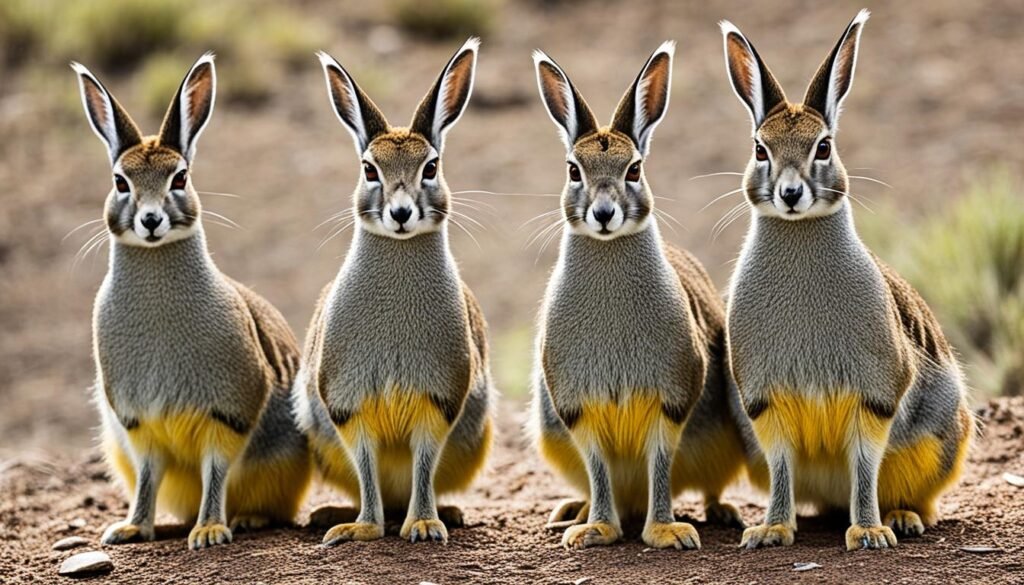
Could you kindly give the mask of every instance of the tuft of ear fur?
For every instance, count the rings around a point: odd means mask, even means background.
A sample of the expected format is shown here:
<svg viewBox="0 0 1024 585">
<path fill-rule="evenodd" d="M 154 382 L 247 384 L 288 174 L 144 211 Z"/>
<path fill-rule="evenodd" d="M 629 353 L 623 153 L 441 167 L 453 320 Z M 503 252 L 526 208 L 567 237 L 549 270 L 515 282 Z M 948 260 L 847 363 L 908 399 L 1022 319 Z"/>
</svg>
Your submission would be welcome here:
<svg viewBox="0 0 1024 585">
<path fill-rule="evenodd" d="M 761 125 L 769 112 L 781 103 L 787 101 L 783 90 L 751 44 L 736 26 L 728 21 L 721 21 L 720 25 L 724 40 L 726 66 L 734 92 L 748 109 L 755 131 Z"/>
<path fill-rule="evenodd" d="M 595 116 L 583 98 L 557 63 L 542 51 L 536 50 L 533 55 L 541 98 L 551 119 L 555 122 L 567 150 L 570 152 L 578 139 L 599 129 Z"/>
<path fill-rule="evenodd" d="M 611 127 L 631 137 L 643 157 L 647 157 L 649 151 L 651 138 L 654 130 L 663 118 L 667 110 L 671 88 L 672 61 L 675 48 L 675 41 L 666 41 L 650 56 L 637 78 L 627 90 L 616 109 Z"/>
<path fill-rule="evenodd" d="M 339 62 L 325 52 L 319 51 L 317 55 L 324 70 L 329 97 L 334 111 L 339 119 L 352 135 L 355 142 L 357 153 L 361 156 L 373 139 L 388 130 L 389 125 L 381 111 L 358 86 Z"/>
<path fill-rule="evenodd" d="M 452 57 L 432 87 L 418 106 L 410 125 L 411 129 L 425 136 L 437 151 L 442 151 L 445 133 L 461 117 L 467 106 L 472 92 L 475 75 L 476 61 L 480 43 L 479 38 L 471 37 L 464 44 Z"/>
<path fill-rule="evenodd" d="M 84 108 L 92 129 L 106 145 L 112 165 L 125 150 L 141 142 L 141 134 L 138 128 L 127 113 L 92 73 L 85 66 L 73 61 L 70 65 L 77 75 Z"/>
<path fill-rule="evenodd" d="M 208 123 L 214 107 L 216 90 L 216 78 L 213 52 L 207 52 L 197 60 L 184 78 L 166 113 L 159 134 L 161 144 L 177 151 L 190 163 L 194 157 L 196 141 Z"/>
<path fill-rule="evenodd" d="M 849 24 L 836 45 L 822 64 L 808 86 L 803 104 L 814 109 L 823 115 L 829 128 L 835 132 L 843 101 L 851 89 L 855 71 L 860 36 L 864 26 L 871 13 L 863 8 Z"/>
</svg>

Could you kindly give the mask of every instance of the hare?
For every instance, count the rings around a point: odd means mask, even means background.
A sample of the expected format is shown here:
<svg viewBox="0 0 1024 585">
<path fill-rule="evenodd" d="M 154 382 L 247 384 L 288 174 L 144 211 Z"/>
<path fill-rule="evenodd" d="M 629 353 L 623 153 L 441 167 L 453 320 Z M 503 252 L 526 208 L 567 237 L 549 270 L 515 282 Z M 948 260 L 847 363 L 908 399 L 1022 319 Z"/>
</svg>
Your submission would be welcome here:
<svg viewBox="0 0 1024 585">
<path fill-rule="evenodd" d="M 438 511 L 435 495 L 465 490 L 484 464 L 492 437 L 492 393 L 485 320 L 476 299 L 461 279 L 448 244 L 447 219 L 453 202 L 440 164 L 446 133 L 463 114 L 472 91 L 479 40 L 472 38 L 456 52 L 417 109 L 409 128 L 393 128 L 340 64 L 325 53 L 320 54 L 332 108 L 353 137 L 363 172 L 352 198 L 356 228 L 349 252 L 336 278 L 323 291 L 310 326 L 300 376 L 294 395 L 301 424 L 307 433 L 320 471 L 328 482 L 359 503 L 358 516 L 349 509 L 325 509 L 314 513 L 314 522 L 339 521 L 323 537 L 324 544 L 377 539 L 384 535 L 385 513 L 406 512 L 400 535 L 411 541 L 448 541 L 447 525 L 461 523 L 461 512 L 452 506 Z"/>
<path fill-rule="evenodd" d="M 718 502 L 722 490 L 743 470 L 743 440 L 730 412 L 725 364 L 724 306 L 704 268 L 693 256 L 664 242 L 653 211 L 654 197 L 641 167 L 649 154 L 652 134 L 668 110 L 674 42 L 665 42 L 650 57 L 618 105 L 610 126 L 600 127 L 583 98 L 560 67 L 540 50 L 534 56 L 541 98 L 567 147 L 567 180 L 562 196 L 563 232 L 559 254 L 540 313 L 533 393 L 533 428 L 543 458 L 588 500 L 562 503 L 551 515 L 551 526 L 568 525 L 561 541 L 567 549 L 610 544 L 622 537 L 621 520 L 647 516 L 641 538 L 651 547 L 700 548 L 699 534 L 691 524 L 675 521 L 671 497 L 687 487 L 704 491 L 708 518 L 741 523 L 736 508 Z"/>
<path fill-rule="evenodd" d="M 837 121 L 853 82 L 860 36 L 870 13 L 862 10 L 849 25 L 810 83 L 802 104 L 792 104 L 749 41 L 729 22 L 722 23 L 727 71 L 736 94 L 749 112 L 753 125 L 753 153 L 742 180 L 753 221 L 732 279 L 727 326 L 731 366 L 765 461 L 754 473 L 755 482 L 770 489 L 770 504 L 763 524 L 745 530 L 741 546 L 792 545 L 796 528 L 795 501 L 810 502 L 821 508 L 849 508 L 851 526 L 846 533 L 846 549 L 885 548 L 897 545 L 896 532 L 913 537 L 938 521 L 936 498 L 958 478 L 976 424 L 965 399 L 965 384 L 954 353 L 925 302 L 912 287 L 864 246 L 855 229 L 848 193 L 850 184 L 836 146 Z"/>
<path fill-rule="evenodd" d="M 193 550 L 232 541 L 232 527 L 257 528 L 271 522 L 291 522 L 310 480 L 311 463 L 305 437 L 298 429 L 290 411 L 289 394 L 300 358 L 297 341 L 280 313 L 263 298 L 222 274 L 209 255 L 201 219 L 200 201 L 190 176 L 197 141 L 214 108 L 216 80 L 212 53 L 196 61 L 174 97 L 158 135 L 144 137 L 125 110 L 86 68 L 74 62 L 85 111 L 93 130 L 107 146 L 113 173 L 113 188 L 106 199 L 105 220 L 111 243 L 108 271 L 94 302 L 94 351 L 97 373 L 95 400 L 101 413 L 103 446 L 114 473 L 133 495 L 127 518 L 108 527 L 101 538 L 104 544 L 154 539 L 154 518 L 158 505 L 184 521 L 196 522 L 187 540 Z"/>
</svg>

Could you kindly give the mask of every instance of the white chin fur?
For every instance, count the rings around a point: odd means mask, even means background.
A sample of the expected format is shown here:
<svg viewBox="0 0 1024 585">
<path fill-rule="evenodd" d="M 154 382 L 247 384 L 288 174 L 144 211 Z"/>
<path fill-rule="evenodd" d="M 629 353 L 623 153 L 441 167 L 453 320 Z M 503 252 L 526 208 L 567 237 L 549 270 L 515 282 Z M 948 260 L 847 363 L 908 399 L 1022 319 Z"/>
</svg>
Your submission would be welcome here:
<svg viewBox="0 0 1024 585">
<path fill-rule="evenodd" d="M 601 228 L 599 223 L 595 226 L 590 225 L 589 221 L 585 222 L 577 222 L 574 224 L 569 224 L 569 228 L 572 233 L 579 235 L 584 235 L 599 240 L 608 241 L 620 237 L 641 232 L 649 226 L 650 222 L 650 215 L 639 221 L 629 219 L 619 223 L 615 229 L 611 229 L 606 233 L 601 233 Z"/>
<path fill-rule="evenodd" d="M 439 230 L 439 225 L 437 222 L 421 219 L 414 221 L 410 220 L 401 226 L 403 231 L 399 232 L 399 225 L 390 218 L 386 220 L 373 218 L 369 219 L 364 218 L 361 223 L 362 228 L 371 233 L 382 236 L 402 240 L 409 239 L 417 235 L 433 232 Z"/>
<path fill-rule="evenodd" d="M 199 228 L 199 221 L 197 221 L 187 228 L 175 228 L 168 231 L 161 237 L 155 241 L 150 241 L 133 230 L 126 230 L 119 236 L 111 236 L 119 243 L 132 246 L 152 248 L 189 238 L 197 232 Z"/>
<path fill-rule="evenodd" d="M 838 211 L 845 203 L 845 198 L 833 203 L 820 199 L 815 198 L 805 207 L 799 204 L 796 210 L 792 210 L 781 201 L 764 202 L 756 205 L 754 209 L 759 215 L 767 217 L 775 217 L 790 221 L 797 221 L 811 218 L 828 216 Z"/>
</svg>

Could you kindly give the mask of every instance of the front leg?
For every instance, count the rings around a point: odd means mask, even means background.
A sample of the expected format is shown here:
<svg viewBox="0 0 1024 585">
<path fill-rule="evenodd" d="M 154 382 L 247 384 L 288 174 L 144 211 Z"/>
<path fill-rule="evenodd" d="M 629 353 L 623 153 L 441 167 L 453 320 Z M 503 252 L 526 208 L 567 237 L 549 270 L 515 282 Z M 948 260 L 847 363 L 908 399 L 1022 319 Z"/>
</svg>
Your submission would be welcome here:
<svg viewBox="0 0 1024 585">
<path fill-rule="evenodd" d="M 777 545 L 788 546 L 793 544 L 796 527 L 795 506 L 793 486 L 793 457 L 788 446 L 779 441 L 764 448 L 770 474 L 770 500 L 764 523 L 746 529 L 743 534 L 740 546 L 750 549 Z"/>
<path fill-rule="evenodd" d="M 232 542 L 232 533 L 226 522 L 226 504 L 227 478 L 231 462 L 223 455 L 215 451 L 211 451 L 202 460 L 202 497 L 199 514 L 196 524 L 191 531 L 188 538 L 189 547 L 194 550 Z"/>
<path fill-rule="evenodd" d="M 434 477 L 441 444 L 440 440 L 428 432 L 419 432 L 412 437 L 411 446 L 413 458 L 412 467 L 412 492 L 407 515 L 400 532 L 401 537 L 413 542 L 422 541 L 438 541 L 446 543 L 448 539 L 448 533 L 444 524 L 439 520 L 434 489 Z"/>
<path fill-rule="evenodd" d="M 102 544 L 119 544 L 137 541 L 152 541 L 155 536 L 154 523 L 157 497 L 165 465 L 160 457 L 151 453 L 144 453 L 136 463 L 135 491 L 126 519 L 110 525 L 104 532 L 101 539 Z"/>
<path fill-rule="evenodd" d="M 673 459 L 672 447 L 678 443 L 678 434 L 675 441 L 664 440 L 662 432 L 657 432 L 648 449 L 649 501 L 647 517 L 642 537 L 647 546 L 657 548 L 696 549 L 701 547 L 699 536 L 695 528 L 689 523 L 676 521 L 672 511 L 671 474 Z"/>
<path fill-rule="evenodd" d="M 380 496 L 377 468 L 376 447 L 374 441 L 360 433 L 356 437 L 354 448 L 354 458 L 360 485 L 360 510 L 355 522 L 337 524 L 327 531 L 322 541 L 325 546 L 332 546 L 347 541 L 367 541 L 381 538 L 384 534 L 384 518 L 383 503 Z"/>
<path fill-rule="evenodd" d="M 588 472 L 591 498 L 587 523 L 569 527 L 563 535 L 562 543 L 565 548 L 583 548 L 591 546 L 612 544 L 621 538 L 622 532 L 615 504 L 608 465 L 604 455 L 596 440 L 584 437 L 579 441 Z"/>
<path fill-rule="evenodd" d="M 857 439 L 853 447 L 850 451 L 851 505 L 850 509 L 851 525 L 846 533 L 846 542 L 847 550 L 870 549 L 883 549 L 897 546 L 896 536 L 890 527 L 882 525 L 878 500 L 878 479 L 879 471 L 884 454 L 884 443 L 876 442 L 862 437 Z"/>
</svg>

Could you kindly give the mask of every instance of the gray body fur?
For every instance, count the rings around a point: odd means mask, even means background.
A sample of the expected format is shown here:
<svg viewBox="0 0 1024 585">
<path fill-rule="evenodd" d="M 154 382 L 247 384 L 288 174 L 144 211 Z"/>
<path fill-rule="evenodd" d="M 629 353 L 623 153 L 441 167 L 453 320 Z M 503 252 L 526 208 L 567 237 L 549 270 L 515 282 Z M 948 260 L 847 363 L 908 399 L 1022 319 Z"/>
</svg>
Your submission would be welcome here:
<svg viewBox="0 0 1024 585">
<path fill-rule="evenodd" d="M 205 412 L 236 432 L 250 436 L 241 464 L 282 457 L 306 457 L 306 439 L 299 431 L 288 407 L 287 393 L 298 357 L 288 350 L 288 340 L 276 339 L 257 329 L 255 319 L 273 307 L 221 274 L 210 259 L 201 228 L 194 236 L 150 249 L 116 243 L 111 244 L 110 268 L 96 298 L 94 313 L 94 343 L 98 377 L 96 398 L 105 427 L 142 468 L 146 454 L 135 453 L 126 432 L 142 420 L 189 410 Z M 273 365 L 264 351 L 277 353 Z M 251 306 L 248 297 L 260 306 Z"/>
<path fill-rule="evenodd" d="M 755 418 L 767 405 L 772 391 L 782 388 L 809 396 L 820 396 L 839 390 L 856 392 L 870 411 L 892 420 L 888 449 L 907 445 L 930 433 L 944 444 L 943 471 L 951 473 L 962 436 L 958 419 L 966 390 L 955 357 L 945 352 L 933 356 L 907 335 L 890 286 L 877 260 L 865 247 L 855 232 L 848 202 L 832 215 L 795 222 L 755 215 L 733 279 L 728 318 L 729 344 L 733 370 L 747 411 Z M 878 525 L 877 503 L 850 503 L 850 478 L 831 478 L 848 489 L 844 490 L 801 480 L 799 469 L 789 470 L 790 477 L 795 483 L 795 499 L 841 509 L 851 505 L 852 522 L 864 525 Z M 767 523 L 786 523 L 793 518 L 792 502 L 774 496 Z M 860 493 L 868 490 L 869 471 L 856 466 L 852 475 Z M 748 437 L 752 434 L 747 420 L 744 431 Z M 777 470 L 771 471 L 774 485 Z"/>
</svg>

